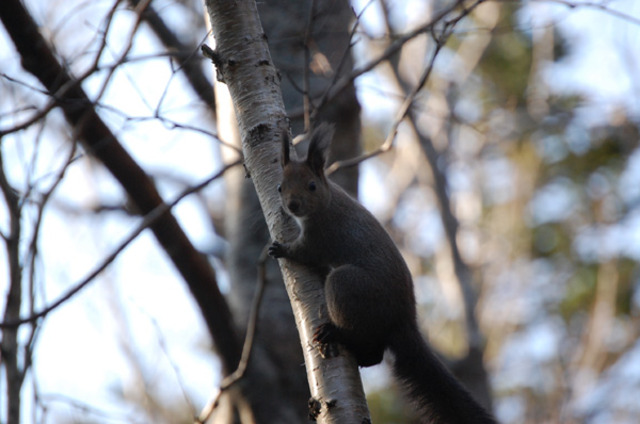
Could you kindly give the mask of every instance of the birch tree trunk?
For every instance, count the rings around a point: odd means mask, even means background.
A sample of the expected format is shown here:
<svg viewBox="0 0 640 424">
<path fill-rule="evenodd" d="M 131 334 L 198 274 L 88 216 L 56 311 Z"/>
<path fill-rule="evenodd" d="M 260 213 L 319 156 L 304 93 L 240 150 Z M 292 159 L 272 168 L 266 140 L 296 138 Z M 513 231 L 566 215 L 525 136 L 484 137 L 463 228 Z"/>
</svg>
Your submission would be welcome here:
<svg viewBox="0 0 640 424">
<path fill-rule="evenodd" d="M 295 134 L 304 132 L 303 96 L 299 89 L 305 85 L 304 79 L 308 78 L 308 95 L 312 104 L 311 112 L 316 114 L 316 122 L 326 121 L 336 125 L 328 162 L 356 157 L 360 154 L 360 108 L 353 83 L 350 84 L 330 101 L 320 106 L 318 110 L 313 109 L 318 103 L 323 94 L 331 85 L 335 74 L 341 77 L 348 77 L 353 69 L 350 27 L 354 17 L 349 1 L 343 0 L 328 2 L 305 0 L 279 0 L 266 3 L 259 3 L 258 8 L 262 25 L 268 37 L 272 58 L 281 75 L 281 88 L 286 109 L 289 113 L 291 128 Z M 331 178 L 353 196 L 357 198 L 358 176 L 358 167 L 345 167 L 332 174 Z M 305 61 L 305 37 L 307 45 L 310 64 Z M 322 62 L 326 68 L 321 68 L 318 62 Z M 303 141 L 301 148 L 306 150 L 306 145 Z"/>
<path fill-rule="evenodd" d="M 285 227 L 279 197 L 276 190 L 281 175 L 280 158 L 280 142 L 282 133 L 288 130 L 288 123 L 280 90 L 280 81 L 277 69 L 273 65 L 254 1 L 245 0 L 236 2 L 207 0 L 206 4 L 216 45 L 214 60 L 217 69 L 218 79 L 226 83 L 234 105 L 247 171 L 255 187 L 272 238 L 283 240 L 292 238 L 296 229 Z M 322 360 L 317 349 L 311 342 L 311 337 L 316 327 L 328 320 L 324 306 L 322 286 L 318 276 L 300 265 L 286 261 L 280 261 L 281 266 L 301 340 L 312 398 L 313 412 L 318 422 L 327 423 L 338 422 L 342 423 L 363 422 L 368 419 L 368 412 L 356 363 L 350 356 L 344 355 L 328 360 Z"/>
</svg>

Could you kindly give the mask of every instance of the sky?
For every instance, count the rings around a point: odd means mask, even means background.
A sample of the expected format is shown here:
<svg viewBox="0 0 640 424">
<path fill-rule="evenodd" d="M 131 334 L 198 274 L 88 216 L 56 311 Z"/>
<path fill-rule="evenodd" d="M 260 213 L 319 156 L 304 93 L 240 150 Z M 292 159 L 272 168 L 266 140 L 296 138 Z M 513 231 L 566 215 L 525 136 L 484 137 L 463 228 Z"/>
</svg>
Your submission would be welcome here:
<svg viewBox="0 0 640 424">
<path fill-rule="evenodd" d="M 132 388 L 144 386 L 159 391 L 161 398 L 193 404 L 196 413 L 217 389 L 219 364 L 212 353 L 209 339 L 190 294 L 149 233 L 144 233 L 89 287 L 46 318 L 37 346 L 33 375 L 24 386 L 25 414 L 32 414 L 33 383 L 44 400 L 50 401 L 49 422 L 80 413 L 67 405 L 69 400 L 85 403 L 91 408 L 82 412 L 106 422 L 132 422 L 141 415 L 116 399 Z M 638 87 L 637 80 L 619 77 L 621 68 L 638 70 L 640 55 L 628 49 L 638 45 L 639 25 L 590 9 L 568 9 L 561 4 L 530 2 L 531 14 L 522 13 L 522 25 L 546 23 L 550 18 L 558 22 L 560 30 L 574 44 L 573 54 L 544 71 L 548 82 L 557 93 L 580 92 L 590 96 L 584 115 L 595 123 L 609 110 L 622 104 L 639 114 Z M 43 273 L 41 306 L 57 298 L 85 275 L 141 221 L 118 213 L 97 216 L 72 212 L 102 202 L 117 202 L 124 197 L 120 188 L 104 171 L 98 171 L 90 160 L 73 165 L 57 193 L 55 206 L 46 216 L 41 237 L 41 250 L 46 253 L 37 268 Z M 159 183 L 164 198 L 171 199 L 184 187 L 179 181 L 192 184 L 201 181 L 221 166 L 220 156 L 209 137 L 192 132 L 174 131 L 168 134 L 159 122 L 132 122 L 104 109 L 103 116 L 118 133 L 132 155 L 149 171 L 168 170 L 169 178 Z M 165 66 L 166 59 L 143 61 L 127 72 L 144 71 L 143 96 L 125 74 L 119 74 L 110 84 L 103 101 L 136 116 L 150 118 L 164 93 L 155 87 L 168 87 L 173 95 L 162 102 L 161 113 L 176 120 L 188 120 L 212 131 L 203 110 L 197 110 L 194 118 L 189 88 Z M 48 2 L 28 1 L 37 19 L 55 21 L 56 36 L 64 40 L 67 50 L 61 54 L 75 59 L 71 68 L 79 72 L 89 58 L 75 54 L 86 46 L 86 37 L 76 35 L 77 23 L 88 33 L 95 33 L 95 22 L 90 21 L 92 11 L 77 8 L 73 2 L 59 2 L 69 9 L 50 11 Z M 198 199 L 188 197 L 173 211 L 195 245 L 205 251 L 214 249 L 218 241 L 212 237 L 207 215 Z M 5 138 L 2 146 L 13 182 L 23 181 L 38 129 L 33 127 L 23 133 Z M 380 91 L 368 89 L 380 83 L 374 74 L 357 80 L 364 119 L 373 120 L 396 107 Z M 50 173 L 60 165 L 61 153 L 66 153 L 67 140 L 45 139 L 38 147 L 38 166 L 33 172 L 42 188 L 50 184 Z M 630 255 L 640 259 L 640 216 L 631 216 L 626 228 L 603 229 L 613 254 L 628 248 Z M 361 199 L 373 212 L 384 213 L 378 190 L 376 166 L 374 162 L 363 165 Z M 562 194 L 563 187 L 550 186 L 533 203 L 534 218 L 538 207 L 544 209 L 546 220 L 553 204 L 558 215 L 570 211 L 571 198 Z M 0 32 L 2 72 L 34 84 L 19 68 L 3 28 Z M 528 335 L 540 348 L 531 355 L 548 356 L 548 346 L 556 346 L 555 332 L 546 325 L 533 328 Z M 640 153 L 636 150 L 624 177 L 630 192 L 638 192 L 640 177 Z M 116 30 L 109 34 L 114 46 L 129 33 L 132 16 L 122 12 L 117 18 Z M 145 29 L 137 40 L 131 55 L 162 49 Z M 382 28 L 378 9 L 370 6 L 364 16 L 367 28 L 374 34 Z M 0 128 L 11 126 L 13 118 L 4 114 L 17 105 L 7 98 L 0 100 Z M 609 4 L 640 16 L 640 3 L 620 0 Z M 407 1 L 404 10 L 424 10 L 424 2 Z M 131 361 L 138 361 L 145 375 L 121 371 L 131 368 Z M 218 182 L 207 190 L 207 196 L 220 196 L 223 190 Z M 102 82 L 96 77 L 84 87 L 96 93 Z M 0 207 L 0 228 L 7 229 L 6 209 Z M 422 232 L 438 239 L 442 233 L 432 226 Z M 404 13 L 396 14 L 402 25 L 411 26 L 411 19 Z M 419 240 L 422 249 L 435 244 L 437 240 Z M 558 192 L 565 203 L 549 202 L 545 195 L 558 199 Z M 0 275 L 7 275 L 5 260 L 0 261 Z M 87 178 L 91 171 L 105 173 L 103 177 Z M 354 1 L 355 10 L 361 10 L 367 2 Z M 99 7 L 107 8 L 111 2 L 96 2 Z M 379 371 L 367 371 L 373 381 Z M 4 416 L 5 403 L 0 403 L 0 416 Z M 0 279 L 0 293 L 7 291 Z M 106 418 L 96 412 L 109 410 Z M 602 235 L 582 234 L 585 239 Z M 6 390 L 0 378 L 0 393 Z"/>
</svg>

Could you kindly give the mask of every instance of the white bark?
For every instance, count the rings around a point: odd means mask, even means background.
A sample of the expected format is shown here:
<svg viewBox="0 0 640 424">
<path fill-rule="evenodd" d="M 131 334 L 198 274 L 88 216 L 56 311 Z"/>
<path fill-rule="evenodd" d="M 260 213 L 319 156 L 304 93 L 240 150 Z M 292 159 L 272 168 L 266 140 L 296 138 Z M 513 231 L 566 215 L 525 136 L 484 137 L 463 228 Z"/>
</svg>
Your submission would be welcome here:
<svg viewBox="0 0 640 424">
<path fill-rule="evenodd" d="M 278 73 L 272 63 L 255 4 L 254 0 L 205 0 L 216 45 L 216 66 L 218 75 L 227 85 L 232 98 L 239 126 L 246 168 L 255 186 L 271 236 L 275 239 L 286 240 L 293 238 L 295 231 L 292 227 L 285 228 L 280 201 L 276 188 L 281 176 L 280 155 L 280 142 L 282 133 L 288 130 L 288 124 L 280 90 Z M 311 341 L 315 328 L 328 320 L 325 309 L 321 281 L 308 268 L 282 259 L 280 263 L 301 339 L 311 394 L 319 407 L 316 419 L 321 423 L 362 423 L 370 419 L 356 363 L 348 354 L 325 360 L 321 358 L 318 350 Z"/>
</svg>

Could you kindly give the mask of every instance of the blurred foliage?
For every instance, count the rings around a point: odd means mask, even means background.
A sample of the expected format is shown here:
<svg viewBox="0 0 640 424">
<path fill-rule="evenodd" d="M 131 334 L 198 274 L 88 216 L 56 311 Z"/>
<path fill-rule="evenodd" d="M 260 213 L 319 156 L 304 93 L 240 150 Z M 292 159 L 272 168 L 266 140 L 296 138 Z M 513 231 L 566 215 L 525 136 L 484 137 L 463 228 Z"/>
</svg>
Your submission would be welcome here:
<svg viewBox="0 0 640 424">
<path fill-rule="evenodd" d="M 463 258 L 470 267 L 479 300 L 476 311 L 486 342 L 485 362 L 492 380 L 495 410 L 503 423 L 566 422 L 640 422 L 640 380 L 637 365 L 640 354 L 640 214 L 639 148 L 640 118 L 628 104 L 598 104 L 604 100 L 579 90 L 567 91 L 553 85 L 554 70 L 579 52 L 580 37 L 568 37 L 561 24 L 589 7 L 568 8 L 555 4 L 562 13 L 545 22 L 533 19 L 541 2 L 488 2 L 459 22 L 437 58 L 427 86 L 414 103 L 417 131 L 432 142 L 439 155 L 437 166 L 447 178 L 445 190 L 458 226 L 457 240 Z M 374 198 L 376 211 L 402 249 L 414 275 L 422 325 L 441 352 L 461 356 L 465 353 L 464 313 L 432 176 L 415 131 L 402 123 L 393 150 L 367 161 L 362 168 L 368 184 L 363 199 Z M 179 81 L 176 65 L 168 59 L 152 65 L 168 79 L 152 79 L 124 63 L 126 86 L 114 78 L 103 102 L 104 110 L 120 117 L 114 127 L 126 123 L 120 134 L 158 181 L 168 181 L 163 172 L 180 168 L 169 144 L 194 155 L 181 159 L 188 185 L 200 181 L 196 170 L 212 166 L 204 150 L 196 150 L 197 132 L 172 126 L 171 121 L 154 122 L 164 131 L 161 137 L 142 126 L 162 117 L 215 131 L 209 115 L 198 114 L 190 91 Z M 103 251 L 80 239 L 113 240 L 115 232 L 95 213 L 98 202 L 110 204 L 115 191 L 96 166 L 80 157 L 70 169 L 70 180 L 91 182 L 56 199 L 56 212 L 70 218 L 61 232 L 75 251 L 59 256 L 42 240 L 42 291 L 50 294 L 37 303 L 55 298 L 55 272 L 67 284 L 69 270 L 79 262 L 93 263 Z M 131 344 L 140 344 L 140 358 L 125 358 L 113 380 L 139 372 L 138 383 L 124 389 L 105 388 L 113 402 L 133 411 L 131 416 L 157 422 L 189 422 L 196 408 L 181 401 L 180 391 L 209 396 L 202 384 L 186 389 L 168 379 L 180 368 L 175 364 L 160 366 L 157 346 L 144 342 L 150 331 L 131 329 Z M 363 109 L 363 150 L 372 152 L 384 141 L 403 95 L 399 86 L 418 80 L 433 50 L 431 34 L 422 35 L 396 56 L 404 80 L 398 84 L 385 63 L 356 82 Z M 60 27 L 43 22 L 62 57 L 90 57 L 91 46 L 79 53 L 73 43 L 96 36 L 105 12 L 71 2 L 31 3 L 38 17 L 54 16 Z M 37 167 L 28 157 L 61 156 L 57 142 L 66 143 L 65 125 L 52 113 L 32 141 L 29 134 L 3 138 L 3 153 L 11 150 L 15 187 L 32 187 L 28 179 Z M 20 71 L 16 57 L 3 63 L 1 84 L 7 96 L 1 96 L 3 127 L 40 102 L 48 102 Z M 188 41 L 199 43 L 206 33 L 200 1 L 156 2 L 168 24 Z M 374 423 L 411 423 L 394 385 L 376 382 L 381 389 L 368 393 Z M 385 40 L 378 32 L 366 33 L 379 20 L 365 21 L 353 52 L 361 63 L 378 58 Z M 153 247 L 138 250 L 135 265 L 141 282 L 166 278 L 179 285 L 181 281 L 160 265 L 161 259 L 144 257 Z M 428 13 L 408 13 L 425 3 L 388 2 L 398 34 L 428 18 Z M 195 206 L 205 219 L 221 219 L 226 199 L 222 189 L 203 194 L 213 206 Z M 136 33 L 134 55 L 140 63 L 158 54 L 158 44 Z M 38 410 L 52 413 L 53 403 L 37 396 L 41 357 L 36 359 L 33 390 Z M 212 230 L 189 214 L 182 222 L 193 224 L 205 250 Z M 92 414 L 69 400 L 70 420 L 89 423 Z M 104 307 L 104 322 L 113 321 L 113 313 L 98 290 L 96 305 Z M 183 331 L 175 331 L 174 343 L 195 354 Z M 130 112 L 120 97 L 143 104 L 145 112 Z M 112 30 L 107 44 L 116 51 L 123 31 Z M 638 80 L 632 67 L 619 70 L 620 79 Z M 118 238 L 134 224 L 118 216 L 120 230 Z M 64 384 L 93 387 L 105 382 L 86 380 Z M 637 49 L 609 43 L 607 49 L 635 53 Z M 25 205 L 38 202 L 37 193 L 30 190 Z M 129 295 L 135 308 L 144 309 L 135 293 Z M 137 96 L 119 96 L 117 90 L 129 89 Z M 118 10 L 115 17 L 133 16 L 129 10 Z M 605 6 L 598 17 L 612 20 Z M 91 215 L 86 230 L 78 222 Z M 69 357 L 81 349 L 69 345 Z M 196 362 L 185 353 L 182 363 Z M 199 140 L 210 150 L 211 139 Z M 77 337 L 81 347 L 92 344 Z M 152 371 L 144 372 L 147 360 Z M 633 37 L 625 39 L 633 47 Z"/>
<path fill-rule="evenodd" d="M 473 266 L 481 296 L 478 312 L 487 338 L 487 361 L 493 380 L 496 411 L 504 422 L 604 422 L 601 417 L 630 416 L 632 422 L 640 417 L 640 410 L 615 403 L 597 389 L 613 375 L 610 368 L 637 349 L 640 324 L 638 248 L 623 240 L 636 240 L 627 232 L 638 231 L 637 208 L 640 200 L 627 190 L 635 184 L 626 176 L 633 153 L 638 154 L 640 133 L 638 118 L 623 105 L 612 108 L 599 107 L 589 95 L 576 92 L 556 92 L 551 88 L 549 68 L 573 56 L 577 40 L 567 40 L 553 21 L 538 25 L 526 17 L 537 12 L 520 3 L 501 3 L 495 26 L 487 28 L 487 12 L 472 14 L 447 43 L 445 66 L 436 65 L 429 87 L 429 97 L 447 99 L 445 111 L 438 105 L 446 130 L 424 129 L 439 147 L 444 171 L 449 181 L 450 198 L 460 211 L 477 210 L 481 212 L 457 215 L 465 238 L 460 241 L 466 261 Z M 439 337 L 462 313 L 437 294 L 430 293 L 426 300 L 431 338 L 439 343 L 452 336 Z M 483 54 L 468 78 L 461 82 L 450 76 L 450 57 L 459 54 L 471 40 L 489 36 L 487 43 L 476 42 Z M 437 267 L 422 266 L 420 271 L 442 280 Z M 640 381 L 619 382 L 621 387 L 632 387 L 640 397 Z M 442 258 L 437 252 L 425 260 L 437 262 Z M 400 199 L 396 208 L 401 212 L 408 205 Z M 425 291 L 437 290 L 433 283 Z M 406 247 L 417 257 L 421 253 Z"/>
<path fill-rule="evenodd" d="M 377 423 L 398 424 L 408 422 L 408 408 L 404 407 L 402 399 L 398 395 L 397 387 L 393 387 L 393 388 L 376 391 L 367 396 L 372 422 Z"/>
<path fill-rule="evenodd" d="M 515 31 L 499 33 L 494 36 L 485 52 L 477 70 L 483 79 L 486 96 L 484 106 L 490 110 L 492 105 L 497 104 L 513 103 L 516 98 L 518 105 L 524 101 L 529 80 L 529 74 L 531 67 L 531 43 L 525 34 Z M 499 24 L 511 27 L 512 23 L 509 14 L 507 18 L 503 18 Z"/>
</svg>

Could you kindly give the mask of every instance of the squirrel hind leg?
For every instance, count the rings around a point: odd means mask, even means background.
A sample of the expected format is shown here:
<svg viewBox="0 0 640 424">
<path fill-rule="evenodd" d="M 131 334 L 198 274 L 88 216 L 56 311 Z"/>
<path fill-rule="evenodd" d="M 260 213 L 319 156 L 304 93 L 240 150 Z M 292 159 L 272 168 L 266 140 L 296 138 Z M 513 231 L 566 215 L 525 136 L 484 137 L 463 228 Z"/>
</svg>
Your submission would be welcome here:
<svg viewBox="0 0 640 424">
<path fill-rule="evenodd" d="M 372 274 L 359 266 L 351 265 L 342 265 L 332 270 L 326 278 L 324 286 L 325 296 L 329 317 L 335 326 L 349 333 L 349 337 L 355 344 L 375 346 L 380 345 L 386 345 L 395 321 L 389 318 L 395 315 L 393 309 L 402 307 L 398 305 L 393 305 L 395 294 L 387 288 L 387 281 L 380 281 L 380 276 Z"/>
<path fill-rule="evenodd" d="M 382 346 L 370 346 L 364 349 L 361 348 L 356 350 L 354 353 L 359 366 L 363 367 L 367 367 L 371 366 L 376 365 L 382 362 L 385 348 Z"/>
<path fill-rule="evenodd" d="M 382 362 L 385 346 L 379 343 L 371 343 L 360 340 L 358 336 L 353 334 L 349 331 L 337 327 L 332 323 L 326 323 L 321 325 L 316 329 L 313 339 L 319 346 L 322 357 L 329 358 L 337 355 L 336 344 L 341 344 L 347 348 L 355 357 L 359 366 L 366 367 L 375 365 Z"/>
<path fill-rule="evenodd" d="M 329 339 L 345 346 L 356 358 L 360 366 L 371 366 L 382 362 L 384 352 L 387 347 L 391 323 L 383 309 L 379 297 L 380 291 L 375 289 L 385 283 L 376 279 L 380 276 L 372 276 L 370 272 L 358 266 L 349 264 L 334 268 L 328 275 L 325 281 L 325 295 L 328 312 L 332 325 L 324 327 L 331 329 Z"/>
</svg>

